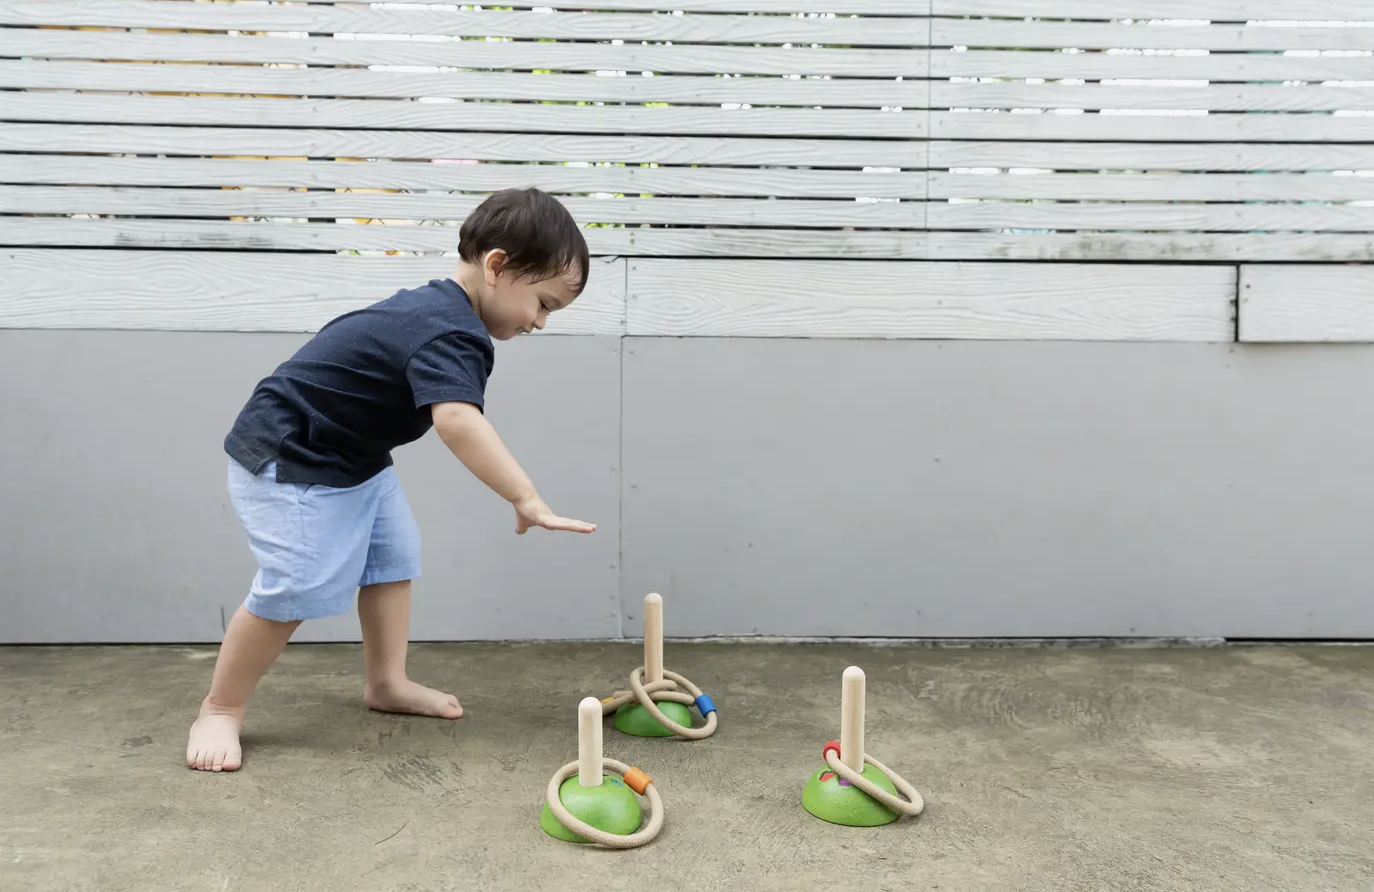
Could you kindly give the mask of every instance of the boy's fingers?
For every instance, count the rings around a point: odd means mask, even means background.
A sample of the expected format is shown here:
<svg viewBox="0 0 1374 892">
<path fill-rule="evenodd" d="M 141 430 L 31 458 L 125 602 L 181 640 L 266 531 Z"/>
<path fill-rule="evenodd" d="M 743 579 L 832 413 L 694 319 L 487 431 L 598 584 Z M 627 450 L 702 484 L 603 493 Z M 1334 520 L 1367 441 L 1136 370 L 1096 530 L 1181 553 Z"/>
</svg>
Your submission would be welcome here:
<svg viewBox="0 0 1374 892">
<path fill-rule="evenodd" d="M 562 517 L 554 517 L 546 521 L 544 525 L 546 529 L 590 533 L 596 529 L 594 524 Z"/>
</svg>

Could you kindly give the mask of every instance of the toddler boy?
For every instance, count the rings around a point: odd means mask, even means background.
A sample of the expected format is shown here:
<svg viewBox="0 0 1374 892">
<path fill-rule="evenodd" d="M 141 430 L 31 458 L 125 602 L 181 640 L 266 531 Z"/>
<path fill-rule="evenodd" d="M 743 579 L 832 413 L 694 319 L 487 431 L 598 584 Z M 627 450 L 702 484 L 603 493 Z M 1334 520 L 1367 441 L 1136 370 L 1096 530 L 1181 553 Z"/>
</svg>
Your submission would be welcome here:
<svg viewBox="0 0 1374 892">
<path fill-rule="evenodd" d="M 559 201 L 536 189 L 502 191 L 487 198 L 465 221 L 459 232 L 460 265 L 452 278 L 429 282 L 333 320 L 257 386 L 225 438 L 230 496 L 259 566 L 246 599 L 227 626 L 208 694 L 189 733 L 186 763 L 198 770 L 233 771 L 241 766 L 239 732 L 249 697 L 301 621 L 344 613 L 357 599 L 365 669 L 364 701 L 375 710 L 457 719 L 463 712 L 456 697 L 409 681 L 405 670 L 412 580 L 420 575 L 421 535 L 392 466 L 391 449 L 421 438 L 432 426 L 445 445 L 475 476 L 514 506 L 517 534 L 534 527 L 588 533 L 596 526 L 551 512 L 484 415 L 484 390 L 494 362 L 493 341 L 544 328 L 548 315 L 569 305 L 584 289 L 589 271 L 588 247 L 575 222 Z"/>
</svg>

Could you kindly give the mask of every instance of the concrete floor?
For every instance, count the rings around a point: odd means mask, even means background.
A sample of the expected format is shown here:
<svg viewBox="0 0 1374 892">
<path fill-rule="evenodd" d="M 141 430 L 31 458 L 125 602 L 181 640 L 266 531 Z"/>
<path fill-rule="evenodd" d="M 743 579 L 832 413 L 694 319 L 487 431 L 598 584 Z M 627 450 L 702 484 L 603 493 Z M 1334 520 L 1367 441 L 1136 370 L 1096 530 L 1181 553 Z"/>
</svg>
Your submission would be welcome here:
<svg viewBox="0 0 1374 892">
<path fill-rule="evenodd" d="M 667 823 L 660 838 L 644 848 L 618 852 L 569 845 L 542 835 L 536 820 L 548 777 L 576 754 L 575 705 L 582 696 L 608 694 L 640 660 L 641 648 L 627 645 L 419 645 L 412 650 L 412 676 L 458 692 L 468 714 L 457 723 L 371 713 L 360 704 L 360 652 L 353 646 L 292 645 L 263 683 L 248 722 L 244 770 L 219 776 L 190 771 L 182 764 L 186 729 L 212 672 L 213 647 L 0 648 L 0 888 L 7 890 L 507 890 L 618 889 L 847 890 L 1368 890 L 1374 880 L 1374 647 L 1321 647 L 1169 649 L 938 649 L 847 646 L 668 644 L 666 662 L 711 692 L 722 713 L 718 735 L 701 742 L 632 739 L 606 730 L 606 754 L 642 767 L 655 778 L 666 801 Z M 928 800 L 923 817 L 875 829 L 841 828 L 818 821 L 800 808 L 799 793 L 826 740 L 838 735 L 840 674 L 851 663 L 868 672 L 867 749 L 912 781 Z"/>
</svg>

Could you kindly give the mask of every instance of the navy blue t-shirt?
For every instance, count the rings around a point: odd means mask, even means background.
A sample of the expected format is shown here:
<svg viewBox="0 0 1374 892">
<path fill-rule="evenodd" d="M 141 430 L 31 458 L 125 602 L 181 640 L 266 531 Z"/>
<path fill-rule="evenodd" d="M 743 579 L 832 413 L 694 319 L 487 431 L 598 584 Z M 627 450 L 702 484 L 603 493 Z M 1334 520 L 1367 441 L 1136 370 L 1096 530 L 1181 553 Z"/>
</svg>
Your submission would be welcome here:
<svg viewBox="0 0 1374 892">
<path fill-rule="evenodd" d="M 483 409 L 485 387 L 494 365 L 494 350 L 490 337 L 463 289 L 453 280 L 435 280 L 419 288 L 403 290 L 385 300 L 334 319 L 257 386 L 223 442 L 228 455 L 255 474 L 275 460 L 277 481 L 343 487 L 360 484 L 392 464 L 391 449 L 421 438 L 433 424 L 428 405 L 446 401 L 465 401 Z"/>
</svg>

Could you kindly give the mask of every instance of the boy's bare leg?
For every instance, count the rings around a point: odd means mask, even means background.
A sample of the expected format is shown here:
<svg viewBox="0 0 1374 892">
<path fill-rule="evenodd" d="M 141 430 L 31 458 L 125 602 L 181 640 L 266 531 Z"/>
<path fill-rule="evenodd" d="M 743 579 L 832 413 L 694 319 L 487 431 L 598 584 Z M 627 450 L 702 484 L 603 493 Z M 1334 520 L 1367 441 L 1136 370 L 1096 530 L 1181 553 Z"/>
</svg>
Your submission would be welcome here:
<svg viewBox="0 0 1374 892">
<path fill-rule="evenodd" d="M 410 616 L 411 582 L 403 581 L 362 587 L 359 594 L 358 611 L 361 625 L 366 676 L 365 701 L 369 707 L 378 711 L 416 714 L 452 719 L 458 718 L 464 713 L 456 697 L 412 682 L 406 675 L 406 661 Z"/>
<path fill-rule="evenodd" d="M 259 680 L 284 648 L 300 622 L 278 622 L 259 618 L 240 606 L 229 623 L 218 656 L 209 693 L 201 705 L 199 716 L 190 730 L 186 759 L 191 768 L 210 771 L 233 771 L 241 766 L 240 728 L 248 702 Z"/>
</svg>

